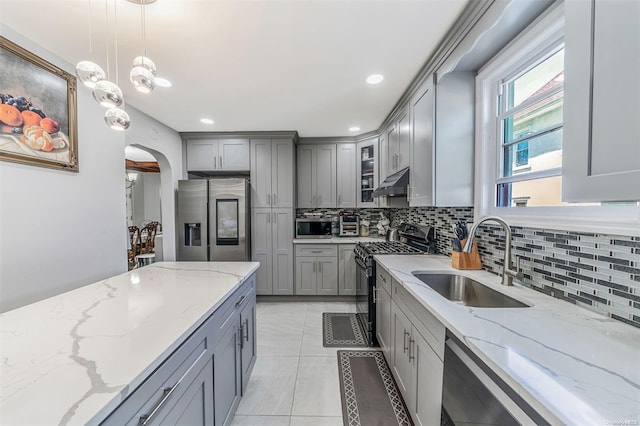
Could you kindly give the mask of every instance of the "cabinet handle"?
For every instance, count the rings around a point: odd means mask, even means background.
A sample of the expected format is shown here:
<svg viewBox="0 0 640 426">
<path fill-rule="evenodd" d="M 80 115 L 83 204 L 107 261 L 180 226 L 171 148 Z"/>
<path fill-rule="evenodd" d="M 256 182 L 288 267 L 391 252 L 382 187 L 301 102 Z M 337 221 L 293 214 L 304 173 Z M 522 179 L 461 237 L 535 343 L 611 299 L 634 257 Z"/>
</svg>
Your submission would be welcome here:
<svg viewBox="0 0 640 426">
<path fill-rule="evenodd" d="M 341 205 L 341 195 L 338 195 L 338 205 Z"/>
<path fill-rule="evenodd" d="M 149 424 L 153 419 L 158 412 L 171 396 L 180 383 L 179 381 L 171 387 L 165 387 L 163 390 L 163 395 L 159 402 L 155 405 L 150 413 L 140 416 L 138 424 L 141 426 L 145 426 Z"/>
<path fill-rule="evenodd" d="M 244 294 L 235 304 L 235 306 L 236 308 L 240 306 L 245 298 Z"/>
<path fill-rule="evenodd" d="M 322 251 L 320 250 L 312 250 L 311 253 L 322 253 Z"/>
<path fill-rule="evenodd" d="M 276 205 L 277 203 L 277 193 L 273 193 L 272 196 L 272 205 Z"/>
<path fill-rule="evenodd" d="M 413 354 L 413 349 L 415 345 L 415 341 L 414 339 L 410 339 L 409 344 L 409 362 L 410 362 L 415 359 L 415 356 Z"/>
<path fill-rule="evenodd" d="M 409 334 L 406 330 L 404 330 L 403 341 L 403 353 L 406 353 L 408 349 L 407 340 L 407 336 L 408 338 Z"/>
<path fill-rule="evenodd" d="M 246 328 L 246 333 L 245 331 L 244 337 L 245 341 L 249 342 L 249 326 L 248 319 L 246 319 L 244 323 Z"/>
<path fill-rule="evenodd" d="M 269 212 L 267 212 L 267 224 L 271 223 L 270 222 L 270 217 L 271 213 Z"/>
<path fill-rule="evenodd" d="M 240 334 L 238 343 L 237 343 L 241 350 L 242 348 L 243 350 L 244 344 L 243 332 L 244 328 L 241 323 L 240 326 L 238 329 L 239 334 Z"/>
<path fill-rule="evenodd" d="M 321 274 L 322 270 L 322 262 L 320 261 L 318 261 L 318 272 L 320 272 Z"/>
<path fill-rule="evenodd" d="M 270 205 L 271 205 L 271 195 L 269 194 L 266 195 L 267 200 L 267 204 Z"/>
<path fill-rule="evenodd" d="M 273 214 L 273 223 L 276 224 L 277 224 L 277 217 L 278 217 L 277 213 L 273 212 L 275 213 L 271 213 Z"/>
<path fill-rule="evenodd" d="M 378 301 L 377 294 L 379 293 L 377 293 L 379 289 L 374 287 L 373 290 L 373 303 L 377 303 Z"/>
<path fill-rule="evenodd" d="M 223 167 L 223 157 L 221 154 L 220 159 L 220 169 L 224 168 Z"/>
<path fill-rule="evenodd" d="M 217 156 L 215 156 L 213 157 L 214 161 L 214 169 L 217 169 Z"/>
</svg>

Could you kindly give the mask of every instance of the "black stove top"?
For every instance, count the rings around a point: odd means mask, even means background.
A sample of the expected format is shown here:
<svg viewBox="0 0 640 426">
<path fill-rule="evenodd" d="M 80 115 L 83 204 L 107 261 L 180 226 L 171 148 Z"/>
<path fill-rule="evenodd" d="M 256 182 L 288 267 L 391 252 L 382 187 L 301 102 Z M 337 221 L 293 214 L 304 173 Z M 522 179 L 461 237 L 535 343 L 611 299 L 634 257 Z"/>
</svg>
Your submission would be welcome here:
<svg viewBox="0 0 640 426">
<path fill-rule="evenodd" d="M 358 243 L 363 251 L 370 255 L 381 254 L 419 254 L 424 253 L 424 250 L 419 249 L 399 241 L 386 241 L 382 242 L 376 242 Z"/>
</svg>

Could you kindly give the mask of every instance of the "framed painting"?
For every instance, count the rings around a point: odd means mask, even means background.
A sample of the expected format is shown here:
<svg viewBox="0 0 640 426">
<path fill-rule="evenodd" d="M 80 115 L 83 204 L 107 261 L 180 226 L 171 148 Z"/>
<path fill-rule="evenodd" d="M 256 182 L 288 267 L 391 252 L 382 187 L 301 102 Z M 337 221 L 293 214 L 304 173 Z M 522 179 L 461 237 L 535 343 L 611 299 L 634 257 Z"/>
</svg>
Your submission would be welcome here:
<svg viewBox="0 0 640 426">
<path fill-rule="evenodd" d="M 55 169 L 78 172 L 76 77 L 48 62 L 1 36 L 0 37 L 0 160 Z"/>
</svg>

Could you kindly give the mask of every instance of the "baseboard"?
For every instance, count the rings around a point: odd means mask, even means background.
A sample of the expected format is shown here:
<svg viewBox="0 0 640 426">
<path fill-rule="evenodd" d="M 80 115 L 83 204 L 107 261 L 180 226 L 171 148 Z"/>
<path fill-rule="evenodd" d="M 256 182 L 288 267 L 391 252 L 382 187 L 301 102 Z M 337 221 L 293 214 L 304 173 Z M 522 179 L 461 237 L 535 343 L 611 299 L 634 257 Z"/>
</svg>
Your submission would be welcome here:
<svg viewBox="0 0 640 426">
<path fill-rule="evenodd" d="M 322 295 L 318 296 L 300 295 L 283 296 L 281 295 L 257 295 L 257 302 L 355 302 L 355 296 L 330 296 Z"/>
</svg>

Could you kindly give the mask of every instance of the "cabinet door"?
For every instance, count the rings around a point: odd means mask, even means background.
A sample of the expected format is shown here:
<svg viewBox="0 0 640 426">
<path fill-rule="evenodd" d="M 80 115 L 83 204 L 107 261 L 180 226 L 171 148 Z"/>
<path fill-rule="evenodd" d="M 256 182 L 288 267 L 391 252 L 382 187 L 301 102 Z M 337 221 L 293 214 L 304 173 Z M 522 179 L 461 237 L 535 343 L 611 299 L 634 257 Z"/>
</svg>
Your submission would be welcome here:
<svg viewBox="0 0 640 426">
<path fill-rule="evenodd" d="M 252 294 L 249 302 L 245 305 L 240 314 L 241 334 L 242 343 L 241 344 L 241 357 L 242 379 L 242 394 L 244 394 L 249 380 L 250 374 L 255 363 L 256 357 L 256 336 L 255 319 L 256 321 L 255 310 L 256 306 L 255 299 L 255 295 Z"/>
<path fill-rule="evenodd" d="M 218 151 L 218 142 L 217 138 L 212 140 L 186 140 L 187 171 L 211 171 L 216 170 Z"/>
<path fill-rule="evenodd" d="M 209 360 L 183 393 L 172 408 L 167 412 L 166 416 L 157 418 L 158 422 L 153 424 L 174 425 L 185 425 L 200 426 L 212 425 L 214 421 L 214 385 L 213 358 Z"/>
<path fill-rule="evenodd" d="M 440 424 L 441 407 L 442 403 L 443 369 L 443 363 L 421 335 L 414 329 L 412 332 L 409 349 L 412 368 L 412 385 L 409 400 L 407 404 L 416 425 L 428 426 Z"/>
<path fill-rule="evenodd" d="M 357 194 L 356 150 L 356 144 L 337 144 L 337 151 L 336 165 L 337 169 L 337 208 L 355 208 L 357 204 L 356 198 Z"/>
<path fill-rule="evenodd" d="M 378 207 L 377 198 L 373 198 L 372 193 L 378 187 L 379 183 L 378 177 L 379 173 L 379 164 L 380 160 L 378 152 L 378 139 L 371 140 L 358 143 L 356 152 L 357 178 L 356 187 L 358 188 L 357 195 L 357 208 Z"/>
<path fill-rule="evenodd" d="M 251 247 L 253 261 L 260 262 L 260 266 L 256 273 L 256 292 L 260 295 L 273 295 L 273 273 L 272 268 L 273 262 L 272 219 L 273 214 L 270 208 L 252 208 L 252 221 L 251 232 L 252 236 Z"/>
<path fill-rule="evenodd" d="M 235 324 L 229 328 L 214 349 L 214 401 L 215 407 L 214 411 L 215 421 L 215 425 L 230 425 L 241 396 L 241 372 L 240 349 L 238 317 L 234 316 L 232 320 Z"/>
<path fill-rule="evenodd" d="M 272 182 L 272 143 L 270 139 L 252 139 L 250 144 L 251 188 L 252 192 L 251 207 L 271 207 Z"/>
<path fill-rule="evenodd" d="M 271 177 L 272 207 L 294 207 L 294 182 L 295 178 L 294 169 L 294 146 L 292 140 L 284 139 L 272 139 L 271 172 Z"/>
<path fill-rule="evenodd" d="M 293 295 L 294 284 L 293 243 L 294 234 L 293 230 L 294 224 L 292 208 L 282 208 L 280 209 L 273 209 L 271 214 L 272 222 L 272 238 L 273 244 L 272 248 L 273 258 L 273 294 L 282 295 Z"/>
<path fill-rule="evenodd" d="M 389 127 L 385 133 L 388 146 L 388 153 L 387 176 L 393 174 L 398 170 L 397 165 L 398 154 L 399 150 L 398 139 L 398 132 L 396 124 L 394 124 Z"/>
<path fill-rule="evenodd" d="M 336 208 L 336 179 L 337 175 L 336 158 L 336 144 L 327 144 L 325 145 L 317 145 L 316 150 L 316 169 L 314 175 L 315 180 L 313 184 L 314 191 L 317 197 L 316 206 L 322 208 Z"/>
<path fill-rule="evenodd" d="M 420 90 L 410 103 L 410 117 L 412 122 L 411 143 L 411 156 L 409 202 L 410 206 L 433 206 L 433 160 L 434 142 L 433 138 L 434 108 L 434 96 L 433 83 L 430 79 Z"/>
<path fill-rule="evenodd" d="M 563 162 L 563 201 L 575 202 L 606 201 L 640 201 L 640 146 L 638 139 L 640 128 L 638 117 L 640 107 L 640 5 L 638 1 L 613 0 L 567 1 L 565 7 L 565 80 Z"/>
<path fill-rule="evenodd" d="M 389 151 L 388 140 L 385 132 L 384 131 L 379 140 L 378 155 L 378 184 L 376 184 L 376 189 L 380 182 L 385 180 L 387 176 L 391 174 L 389 167 Z M 388 207 L 387 197 L 377 197 L 376 199 L 378 207 Z"/>
<path fill-rule="evenodd" d="M 380 286 L 376 285 L 376 296 L 377 300 L 376 307 L 376 330 L 378 342 L 388 362 L 390 362 L 391 324 L 392 326 L 391 311 L 391 298 L 385 289 Z"/>
<path fill-rule="evenodd" d="M 218 170 L 250 170 L 249 139 L 219 139 L 219 159 Z"/>
<path fill-rule="evenodd" d="M 410 136 L 411 124 L 408 110 L 405 110 L 399 118 L 398 121 L 397 131 L 398 137 L 398 145 L 397 152 L 396 169 L 399 170 L 403 169 L 409 166 L 410 154 Z"/>
<path fill-rule="evenodd" d="M 392 355 L 392 370 L 399 388 L 403 396 L 407 399 L 409 390 L 411 385 L 411 366 L 409 362 L 409 343 L 411 331 L 411 324 L 403 312 L 398 308 L 396 304 L 392 302 L 392 329 L 393 343 L 391 347 Z"/>
<path fill-rule="evenodd" d="M 338 286 L 338 295 L 356 295 L 356 265 L 354 248 L 355 250 L 355 244 L 340 244 L 338 247 L 339 262 L 338 269 L 339 273 Z"/>
<path fill-rule="evenodd" d="M 316 285 L 317 277 L 317 272 L 318 266 L 316 257 L 303 257 L 297 256 L 295 259 L 295 295 L 316 295 L 317 293 Z"/>
<path fill-rule="evenodd" d="M 316 198 L 314 183 L 314 179 L 316 168 L 315 159 L 316 153 L 316 149 L 315 145 L 298 145 L 297 150 L 297 200 L 298 208 L 313 208 L 317 206 L 315 204 Z"/>
<path fill-rule="evenodd" d="M 336 257 L 317 257 L 318 267 L 317 290 L 318 295 L 338 295 L 338 262 Z"/>
</svg>

